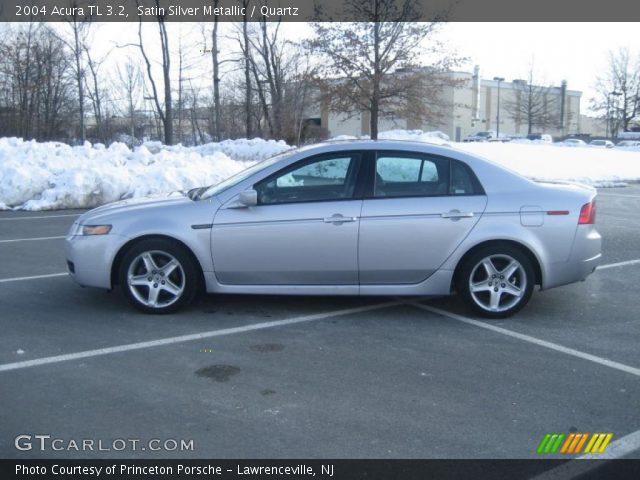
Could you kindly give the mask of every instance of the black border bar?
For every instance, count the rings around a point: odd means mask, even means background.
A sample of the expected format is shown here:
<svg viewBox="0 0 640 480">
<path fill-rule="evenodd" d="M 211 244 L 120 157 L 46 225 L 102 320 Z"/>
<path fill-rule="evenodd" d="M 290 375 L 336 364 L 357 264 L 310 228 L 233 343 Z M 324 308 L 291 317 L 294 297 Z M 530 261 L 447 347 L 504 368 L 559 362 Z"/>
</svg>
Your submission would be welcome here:
<svg viewBox="0 0 640 480">
<path fill-rule="evenodd" d="M 114 460 L 0 460 L 0 476 L 3 480 L 12 479 L 64 480 L 69 479 L 201 479 L 250 480 L 263 479 L 368 480 L 408 480 L 439 479 L 508 480 L 542 478 L 578 478 L 582 479 L 613 478 L 620 480 L 640 478 L 640 459 L 618 460 L 576 460 L 572 459 L 508 460 L 306 460 L 299 459 L 283 460 Z M 260 471 L 259 466 L 271 469 Z M 100 475 L 95 474 L 100 467 Z"/>
<path fill-rule="evenodd" d="M 627 0 L 609 0 L 605 2 L 594 0 L 410 0 L 417 2 L 418 17 L 414 21 L 429 21 L 438 20 L 471 22 L 516 21 L 525 22 L 556 21 L 569 22 L 640 21 L 640 3 Z M 61 22 L 88 17 L 97 22 L 157 22 L 156 0 L 1 0 L 0 5 L 0 22 Z M 320 21 L 372 21 L 356 7 L 359 1 L 366 5 L 370 0 L 220 0 L 217 21 L 242 21 L 245 15 L 249 21 L 278 21 L 297 22 Z M 180 22 L 207 22 L 214 21 L 213 0 L 160 0 L 164 20 Z M 240 9 L 246 1 L 248 6 L 245 11 Z M 393 0 L 400 6 L 405 0 Z M 77 10 L 71 10 L 71 5 L 77 5 Z"/>
</svg>

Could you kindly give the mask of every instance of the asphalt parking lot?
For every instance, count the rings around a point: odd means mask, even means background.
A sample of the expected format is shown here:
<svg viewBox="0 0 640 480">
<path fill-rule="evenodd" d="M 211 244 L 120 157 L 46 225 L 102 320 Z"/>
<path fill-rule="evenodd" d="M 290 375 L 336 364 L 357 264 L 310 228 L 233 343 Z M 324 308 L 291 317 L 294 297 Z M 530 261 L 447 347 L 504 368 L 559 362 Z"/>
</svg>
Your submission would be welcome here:
<svg viewBox="0 0 640 480">
<path fill-rule="evenodd" d="M 582 283 L 535 293 L 528 307 L 512 319 L 488 322 L 477 319 L 453 297 L 436 299 L 206 296 L 181 314 L 151 317 L 134 311 L 120 293 L 80 288 L 64 275 L 63 237 L 80 211 L 30 212 L 0 212 L 0 446 L 0 458 L 540 458 L 535 449 L 546 432 L 612 432 L 613 440 L 607 451 L 625 458 L 640 458 L 640 324 L 638 291 L 640 260 L 640 186 L 600 190 L 597 225 L 603 236 L 603 267 Z M 18 450 L 13 443 L 18 435 L 51 435 L 63 450 L 41 449 L 35 439 L 31 450 Z M 144 448 L 150 439 L 193 441 L 193 450 Z M 75 451 L 69 441 L 95 440 L 95 450 Z M 127 439 L 127 448 L 120 451 L 114 439 Z M 99 439 L 105 447 L 112 451 L 96 451 Z M 128 440 L 140 440 L 135 451 Z"/>
</svg>

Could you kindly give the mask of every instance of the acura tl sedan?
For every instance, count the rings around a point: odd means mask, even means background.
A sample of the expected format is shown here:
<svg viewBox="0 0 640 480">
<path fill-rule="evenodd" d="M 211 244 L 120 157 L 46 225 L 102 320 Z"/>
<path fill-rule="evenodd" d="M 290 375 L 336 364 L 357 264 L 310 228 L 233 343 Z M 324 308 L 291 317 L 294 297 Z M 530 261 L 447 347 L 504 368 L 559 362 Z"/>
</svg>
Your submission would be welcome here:
<svg viewBox="0 0 640 480">
<path fill-rule="evenodd" d="M 79 285 L 112 289 L 118 284 L 134 307 L 149 313 L 171 313 L 190 303 L 199 292 L 251 294 L 442 296 L 456 293 L 479 315 L 494 318 L 507 317 L 522 309 L 529 300 L 536 285 L 545 290 L 585 279 L 598 265 L 601 255 L 601 238 L 595 227 L 595 190 L 581 185 L 536 183 L 490 161 L 451 147 L 400 141 L 350 141 L 323 144 L 294 149 L 257 164 L 219 184 L 165 197 L 121 201 L 86 212 L 74 224 L 66 239 L 67 264 L 71 275 Z"/>
</svg>

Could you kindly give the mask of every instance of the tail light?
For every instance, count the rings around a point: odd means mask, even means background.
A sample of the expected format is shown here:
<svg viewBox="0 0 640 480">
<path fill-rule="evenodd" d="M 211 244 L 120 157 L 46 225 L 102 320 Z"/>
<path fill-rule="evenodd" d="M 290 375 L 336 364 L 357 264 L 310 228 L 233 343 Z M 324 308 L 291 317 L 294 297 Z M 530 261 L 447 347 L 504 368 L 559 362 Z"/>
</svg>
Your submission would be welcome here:
<svg viewBox="0 0 640 480">
<path fill-rule="evenodd" d="M 580 213 L 578 224 L 595 224 L 596 210 L 596 204 L 595 199 L 590 202 L 582 206 Z"/>
</svg>

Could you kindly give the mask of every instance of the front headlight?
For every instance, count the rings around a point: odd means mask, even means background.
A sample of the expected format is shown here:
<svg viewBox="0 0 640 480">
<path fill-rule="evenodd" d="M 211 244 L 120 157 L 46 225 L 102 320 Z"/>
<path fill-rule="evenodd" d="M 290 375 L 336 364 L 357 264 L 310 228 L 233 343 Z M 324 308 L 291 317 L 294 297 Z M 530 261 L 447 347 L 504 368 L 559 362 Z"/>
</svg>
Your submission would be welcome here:
<svg viewBox="0 0 640 480">
<path fill-rule="evenodd" d="M 67 235 L 69 237 L 77 236 L 82 234 L 82 227 L 77 220 L 76 222 L 74 222 Z"/>
<path fill-rule="evenodd" d="M 109 233 L 112 229 L 112 225 L 83 225 L 82 228 L 82 235 L 105 235 Z"/>
</svg>

